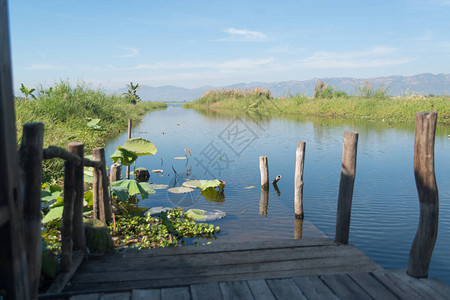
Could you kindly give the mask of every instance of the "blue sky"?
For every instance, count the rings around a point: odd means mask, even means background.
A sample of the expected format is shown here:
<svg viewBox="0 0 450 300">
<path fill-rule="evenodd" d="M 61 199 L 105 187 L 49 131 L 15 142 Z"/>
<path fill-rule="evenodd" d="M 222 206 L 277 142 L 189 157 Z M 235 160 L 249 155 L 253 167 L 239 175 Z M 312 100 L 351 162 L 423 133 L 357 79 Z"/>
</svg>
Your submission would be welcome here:
<svg viewBox="0 0 450 300">
<path fill-rule="evenodd" d="M 67 80 L 73 84 L 81 82 L 108 90 L 122 88 L 130 81 L 153 86 L 172 85 L 190 88 L 208 85 L 219 86 L 242 82 L 300 80 L 329 77 L 347 77 L 366 78 L 394 75 L 413 75 L 421 73 L 450 73 L 450 0 L 418 0 L 404 1 L 390 0 L 368 1 L 364 0 L 322 1 L 204 1 L 70 0 L 10 0 L 9 4 L 14 86 L 16 91 L 22 82 L 28 87 L 48 87 L 61 80 Z"/>
</svg>

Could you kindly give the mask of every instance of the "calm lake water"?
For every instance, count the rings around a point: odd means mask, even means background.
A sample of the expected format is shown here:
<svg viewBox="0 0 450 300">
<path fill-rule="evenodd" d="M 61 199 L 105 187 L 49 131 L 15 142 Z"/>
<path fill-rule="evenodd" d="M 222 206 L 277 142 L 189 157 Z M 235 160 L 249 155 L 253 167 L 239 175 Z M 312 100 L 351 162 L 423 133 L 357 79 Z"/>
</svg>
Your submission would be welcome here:
<svg viewBox="0 0 450 300">
<path fill-rule="evenodd" d="M 186 179 L 220 179 L 226 181 L 225 198 L 218 201 L 208 200 L 197 191 L 189 194 L 175 195 L 161 189 L 139 204 L 148 207 L 162 206 L 224 210 L 227 214 L 226 218 L 212 222 L 222 228 L 216 242 L 245 241 L 264 239 L 294 239 L 294 180 L 295 156 L 297 141 L 306 141 L 304 180 L 304 202 L 305 220 L 310 221 L 332 239 L 335 230 L 337 199 L 339 186 L 343 135 L 345 131 L 357 131 L 359 136 L 356 177 L 353 200 L 350 236 L 350 243 L 358 247 L 381 266 L 387 269 L 407 269 L 409 250 L 415 234 L 419 217 L 419 206 L 413 171 L 414 124 L 391 125 L 386 123 L 363 121 L 346 121 L 330 119 L 304 119 L 268 117 L 237 112 L 199 112 L 170 105 L 167 110 L 153 112 L 147 115 L 140 124 L 133 129 L 132 136 L 145 138 L 153 142 L 159 151 L 155 156 L 140 157 L 137 161 L 137 166 L 149 169 L 164 169 L 164 174 L 152 174 L 149 181 L 161 184 L 178 185 Z M 450 128 L 438 127 L 435 145 L 435 166 L 440 202 L 439 232 L 431 263 L 429 276 L 438 278 L 450 285 L 450 177 Z M 259 170 L 259 156 L 268 156 L 270 179 L 283 175 L 278 184 L 280 195 L 270 186 L 267 214 L 261 216 L 260 205 L 261 196 Z M 127 137 L 125 132 L 106 146 L 107 157 L 111 155 L 117 145 L 122 145 Z M 190 149 L 192 156 L 187 154 L 189 160 L 176 160 L 172 158 L 185 156 L 185 148 Z"/>
</svg>

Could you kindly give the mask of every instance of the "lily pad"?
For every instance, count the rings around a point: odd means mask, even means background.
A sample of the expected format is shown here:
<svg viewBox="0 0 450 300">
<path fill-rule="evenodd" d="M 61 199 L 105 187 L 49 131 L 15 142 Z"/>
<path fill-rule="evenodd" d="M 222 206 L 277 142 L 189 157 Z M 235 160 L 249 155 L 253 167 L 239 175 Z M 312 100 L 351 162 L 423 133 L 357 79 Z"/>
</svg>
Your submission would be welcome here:
<svg viewBox="0 0 450 300">
<path fill-rule="evenodd" d="M 168 192 L 174 193 L 178 194 L 187 193 L 194 191 L 194 189 L 187 187 L 182 186 L 180 187 L 175 187 L 168 189 Z"/>
<path fill-rule="evenodd" d="M 219 187 L 222 191 L 225 185 L 225 182 L 217 179 L 214 180 L 190 180 L 183 183 L 182 185 L 188 187 L 195 188 L 199 188 L 203 190 L 210 187 Z"/>
<path fill-rule="evenodd" d="M 151 184 L 147 182 L 140 182 L 139 184 L 141 185 L 148 194 L 149 195 L 151 195 L 156 193 L 155 189 L 155 185 L 156 186 L 158 185 Z"/>
<path fill-rule="evenodd" d="M 199 209 L 189 209 L 185 214 L 186 218 L 192 219 L 196 221 L 211 221 L 220 219 L 226 216 L 226 212 L 218 210 L 208 211 L 203 210 Z"/>
<path fill-rule="evenodd" d="M 185 182 L 181 185 L 183 186 L 191 188 L 200 188 L 200 186 L 204 184 L 209 180 L 189 180 Z"/>
<path fill-rule="evenodd" d="M 155 184 L 152 183 L 148 184 L 148 187 L 155 190 L 164 189 L 168 188 L 169 186 L 170 185 L 162 184 Z"/>
</svg>

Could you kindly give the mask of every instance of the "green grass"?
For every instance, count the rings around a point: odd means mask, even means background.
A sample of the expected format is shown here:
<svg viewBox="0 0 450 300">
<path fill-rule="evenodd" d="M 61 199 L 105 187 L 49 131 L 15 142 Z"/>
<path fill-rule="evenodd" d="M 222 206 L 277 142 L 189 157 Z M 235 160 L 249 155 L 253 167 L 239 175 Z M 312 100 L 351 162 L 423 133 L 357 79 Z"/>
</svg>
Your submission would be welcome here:
<svg viewBox="0 0 450 300">
<path fill-rule="evenodd" d="M 127 127 L 127 120 L 132 119 L 134 123 L 138 122 L 147 112 L 158 109 L 165 109 L 166 103 L 140 102 L 135 105 L 128 103 L 126 99 L 116 95 L 108 95 L 100 90 L 93 90 L 81 85 L 72 88 L 68 83 L 62 82 L 54 86 L 50 95 L 43 95 L 34 100 L 26 101 L 22 98 L 15 98 L 16 123 L 18 143 L 20 143 L 23 124 L 31 122 L 43 122 L 45 127 L 44 138 L 44 147 L 51 145 L 66 148 L 71 141 L 80 141 L 85 143 L 85 152 L 90 153 L 93 148 L 104 146 L 108 138 L 117 134 L 121 130 Z M 62 176 L 62 168 L 63 162 L 59 160 L 44 161 L 44 180 L 54 180 Z M 88 120 L 97 118 L 101 120 L 97 129 L 87 126 Z"/>
<path fill-rule="evenodd" d="M 274 98 L 270 96 L 270 90 L 263 94 L 242 93 L 242 95 L 225 91 L 214 91 L 206 93 L 202 98 L 183 106 L 188 108 L 205 109 L 234 109 L 242 111 L 255 111 L 259 113 L 280 116 L 292 114 L 307 117 L 311 116 L 350 119 L 365 119 L 377 121 L 384 121 L 392 123 L 414 122 L 416 113 L 423 111 L 438 111 L 438 123 L 445 125 L 450 125 L 450 96 L 438 96 L 428 97 L 415 95 L 406 97 L 387 97 L 385 90 L 381 92 L 368 93 L 367 91 L 361 96 L 351 96 L 345 95 L 326 98 L 312 98 L 301 95 L 291 96 L 287 98 Z"/>
</svg>

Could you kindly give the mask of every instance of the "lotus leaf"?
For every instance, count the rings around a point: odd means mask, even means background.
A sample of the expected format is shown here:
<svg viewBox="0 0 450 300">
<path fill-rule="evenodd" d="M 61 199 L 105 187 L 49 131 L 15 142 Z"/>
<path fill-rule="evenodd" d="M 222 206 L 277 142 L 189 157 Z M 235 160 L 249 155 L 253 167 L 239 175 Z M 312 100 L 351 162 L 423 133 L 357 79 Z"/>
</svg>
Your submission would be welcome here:
<svg viewBox="0 0 450 300">
<path fill-rule="evenodd" d="M 166 207 L 152 207 L 154 208 L 150 208 L 145 214 L 145 216 L 153 216 L 161 214 L 163 212 L 169 211 L 173 209 L 174 208 Z"/>
<path fill-rule="evenodd" d="M 117 149 L 120 149 L 128 151 L 133 153 L 138 156 L 149 155 L 155 155 L 157 151 L 157 149 L 154 145 L 154 144 L 147 140 L 142 138 L 130 138 L 132 139 L 128 139 L 122 147 L 117 147 Z"/>
<path fill-rule="evenodd" d="M 161 189 L 165 189 L 169 187 L 169 185 L 163 184 L 146 183 L 142 186 L 148 185 L 148 188 L 156 190 Z M 140 183 L 141 185 L 144 183 Z"/>
<path fill-rule="evenodd" d="M 175 187 L 168 189 L 168 192 L 174 193 L 178 194 L 187 193 L 194 191 L 194 189 L 187 187 L 182 186 L 180 187 Z"/>
<path fill-rule="evenodd" d="M 120 163 L 123 165 L 128 166 L 132 164 L 138 157 L 135 153 L 128 151 L 122 148 L 119 149 L 119 146 L 114 153 L 110 156 L 113 162 L 116 163 L 120 160 Z"/>
<path fill-rule="evenodd" d="M 219 210 L 207 211 L 199 209 L 189 209 L 185 214 L 186 217 L 192 219 L 196 221 L 210 221 L 220 219 L 226 216 L 225 212 Z"/>
<path fill-rule="evenodd" d="M 151 184 L 147 182 L 140 182 L 139 184 L 141 185 L 148 194 L 149 195 L 155 194 L 156 193 L 155 188 L 156 185 L 158 188 L 158 185 Z"/>
<path fill-rule="evenodd" d="M 42 220 L 42 224 L 43 222 L 44 224 L 54 220 L 62 218 L 63 214 L 63 210 L 64 208 L 63 206 L 59 206 L 52 209 L 48 212 Z"/>
<path fill-rule="evenodd" d="M 210 187 L 219 187 L 220 190 L 224 190 L 223 189 L 225 185 L 225 182 L 217 179 L 213 179 L 215 180 L 190 180 L 183 183 L 183 186 L 194 188 L 199 188 L 203 190 Z"/>
<path fill-rule="evenodd" d="M 225 200 L 225 196 L 223 192 L 224 191 L 219 191 L 212 187 L 207 187 L 209 188 L 204 189 L 201 191 L 201 195 L 202 195 L 208 200 L 216 202 L 224 202 Z"/>
<path fill-rule="evenodd" d="M 146 190 L 135 180 L 120 180 L 111 183 L 111 189 L 114 193 L 114 188 L 117 187 L 123 187 L 127 189 L 128 191 L 129 196 L 134 196 L 132 195 L 140 194 L 142 197 L 144 199 L 148 197 L 148 194 Z"/>
</svg>

